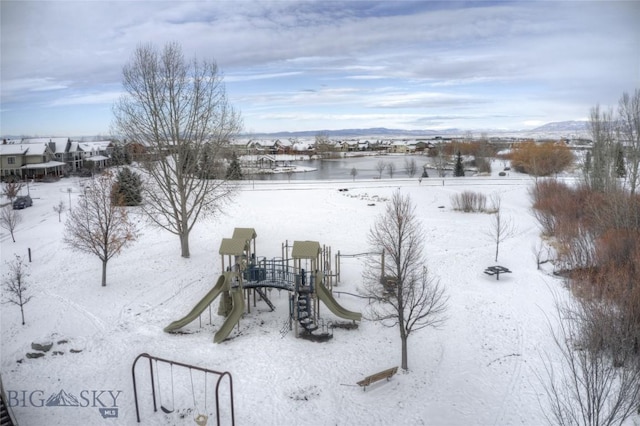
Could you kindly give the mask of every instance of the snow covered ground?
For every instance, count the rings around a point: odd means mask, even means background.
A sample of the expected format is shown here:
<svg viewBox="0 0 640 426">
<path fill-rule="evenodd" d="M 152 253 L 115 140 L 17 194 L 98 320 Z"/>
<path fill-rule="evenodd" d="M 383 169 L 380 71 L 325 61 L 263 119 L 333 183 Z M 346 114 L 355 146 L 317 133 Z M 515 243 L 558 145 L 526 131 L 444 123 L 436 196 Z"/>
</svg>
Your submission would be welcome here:
<svg viewBox="0 0 640 426">
<path fill-rule="evenodd" d="M 108 263 L 108 287 L 100 287 L 100 260 L 71 251 L 62 244 L 65 214 L 60 222 L 52 207 L 62 201 L 75 207 L 82 185 L 78 178 L 29 185 L 34 206 L 22 211 L 23 221 L 17 228 L 15 244 L 5 229 L 1 233 L 2 267 L 17 254 L 26 258 L 31 250 L 28 282 L 34 298 L 25 306 L 26 326 L 21 326 L 18 307 L 1 305 L 1 377 L 20 425 L 132 425 L 136 422 L 131 369 L 135 357 L 143 353 L 232 374 L 236 425 L 317 425 L 539 425 L 544 419 L 538 400 L 543 396 L 536 373 L 541 371 L 543 353 L 555 354 L 547 322 L 554 314 L 554 298 L 564 295 L 562 283 L 546 270 L 537 270 L 532 248 L 539 240 L 539 231 L 530 212 L 528 190 L 533 180 L 512 172 L 506 177 L 497 177 L 497 170 L 492 177 L 401 179 L 330 181 L 253 182 L 245 184 L 224 216 L 199 222 L 191 236 L 191 259 L 181 259 L 178 237 L 140 223 L 143 231 L 138 242 Z M 221 345 L 212 343 L 213 335 L 223 321 L 214 302 L 211 325 L 207 313 L 184 329 L 185 334 L 166 334 L 163 327 L 186 314 L 212 288 L 221 272 L 220 239 L 231 236 L 235 227 L 253 227 L 257 233 L 257 256 L 280 257 L 283 241 L 312 240 L 332 247 L 333 253 L 352 254 L 368 252 L 367 233 L 395 189 L 410 195 L 425 229 L 428 265 L 446 287 L 450 297 L 447 323 L 442 328 L 417 331 L 409 339 L 409 374 L 401 373 L 364 391 L 355 383 L 368 375 L 400 364 L 400 343 L 398 331 L 364 319 L 356 330 L 335 329 L 331 341 L 318 343 L 295 338 L 293 332 L 286 333 L 288 297 L 285 291 L 269 291 L 277 310 L 272 311 L 260 300 Z M 141 361 L 137 369 L 142 424 L 194 424 L 194 415 L 207 412 L 214 425 L 213 380 L 174 368 L 172 389 L 170 368 L 159 368 L 160 403 L 174 408 L 173 413 L 153 412 L 147 362 Z M 502 275 L 498 281 L 482 272 L 494 263 L 495 244 L 486 234 L 490 227 L 490 215 L 453 212 L 450 196 L 467 189 L 487 194 L 500 193 L 504 215 L 512 217 L 518 233 L 501 244 L 499 262 L 514 272 Z M 335 291 L 357 294 L 362 286 L 363 258 L 344 258 L 341 265 L 342 279 Z M 366 300 L 346 294 L 336 294 L 337 301 L 348 310 L 365 311 Z M 32 342 L 55 344 L 42 358 L 28 359 Z M 228 390 L 222 383 L 221 418 L 229 424 Z M 339 319 L 322 306 L 320 315 L 329 320 Z M 48 398 L 67 405 L 46 406 Z"/>
</svg>

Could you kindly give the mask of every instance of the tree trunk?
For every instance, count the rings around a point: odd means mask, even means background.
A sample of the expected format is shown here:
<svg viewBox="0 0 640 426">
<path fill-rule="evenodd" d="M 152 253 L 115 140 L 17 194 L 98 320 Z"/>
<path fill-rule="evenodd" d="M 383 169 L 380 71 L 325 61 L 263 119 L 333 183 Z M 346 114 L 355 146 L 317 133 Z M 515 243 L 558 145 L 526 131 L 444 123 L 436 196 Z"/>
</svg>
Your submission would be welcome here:
<svg viewBox="0 0 640 426">
<path fill-rule="evenodd" d="M 184 258 L 189 258 L 190 256 L 189 243 L 189 235 L 188 231 L 184 231 L 180 234 L 181 252 L 181 256 Z"/>
<path fill-rule="evenodd" d="M 102 286 L 105 287 L 106 285 L 106 280 L 107 266 L 107 262 L 105 259 L 102 263 Z"/>
<path fill-rule="evenodd" d="M 20 307 L 21 311 L 22 325 L 25 325 L 24 312 L 23 306 L 25 305 L 21 304 Z"/>
<path fill-rule="evenodd" d="M 408 360 L 407 345 L 407 341 L 408 337 L 404 332 L 401 336 L 401 353 L 402 351 L 401 358 L 401 368 L 406 371 L 408 370 Z"/>
</svg>

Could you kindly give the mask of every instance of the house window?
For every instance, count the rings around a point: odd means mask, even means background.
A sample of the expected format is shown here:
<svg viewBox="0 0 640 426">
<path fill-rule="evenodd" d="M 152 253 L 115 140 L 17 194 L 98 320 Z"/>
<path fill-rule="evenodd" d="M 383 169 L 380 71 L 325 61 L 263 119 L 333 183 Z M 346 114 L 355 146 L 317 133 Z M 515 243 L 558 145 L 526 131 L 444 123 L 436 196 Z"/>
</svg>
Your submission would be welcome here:
<svg viewBox="0 0 640 426">
<path fill-rule="evenodd" d="M 7 158 L 7 163 L 10 165 L 15 165 L 16 163 L 16 157 L 12 156 L 11 156 Z"/>
</svg>

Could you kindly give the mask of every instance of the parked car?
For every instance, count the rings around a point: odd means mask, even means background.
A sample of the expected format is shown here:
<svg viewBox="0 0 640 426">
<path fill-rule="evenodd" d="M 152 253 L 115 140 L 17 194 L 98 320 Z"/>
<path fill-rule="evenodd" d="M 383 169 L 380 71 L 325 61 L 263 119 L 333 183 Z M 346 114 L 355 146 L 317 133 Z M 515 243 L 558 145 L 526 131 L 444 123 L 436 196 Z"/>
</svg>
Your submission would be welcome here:
<svg viewBox="0 0 640 426">
<path fill-rule="evenodd" d="M 24 209 L 24 208 L 32 206 L 33 202 L 32 203 L 32 198 L 28 195 L 24 196 L 21 196 L 17 197 L 15 201 L 13 203 L 13 209 Z"/>
</svg>

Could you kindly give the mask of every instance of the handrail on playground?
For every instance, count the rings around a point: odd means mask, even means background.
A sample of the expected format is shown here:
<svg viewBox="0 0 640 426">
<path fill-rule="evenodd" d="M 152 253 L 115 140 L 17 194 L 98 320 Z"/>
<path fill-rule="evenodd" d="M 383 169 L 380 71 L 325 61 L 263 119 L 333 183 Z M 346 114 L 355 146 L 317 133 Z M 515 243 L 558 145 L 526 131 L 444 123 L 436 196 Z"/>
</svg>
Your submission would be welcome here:
<svg viewBox="0 0 640 426">
<path fill-rule="evenodd" d="M 140 423 L 140 419 L 135 371 L 136 364 L 140 358 L 145 358 L 149 359 L 149 364 L 154 411 L 155 413 L 157 409 L 153 369 L 153 361 L 166 363 L 172 366 L 177 366 L 212 374 L 214 374 L 218 376 L 215 395 L 216 401 L 216 412 L 217 424 L 220 425 L 219 394 L 219 390 L 220 384 L 224 377 L 228 376 L 229 380 L 231 415 L 231 424 L 234 426 L 235 422 L 233 396 L 233 388 L 232 377 L 229 372 L 221 372 L 183 363 L 152 356 L 146 353 L 142 353 L 136 357 L 132 365 L 132 372 L 135 406 L 136 410 L 137 422 Z"/>
</svg>

